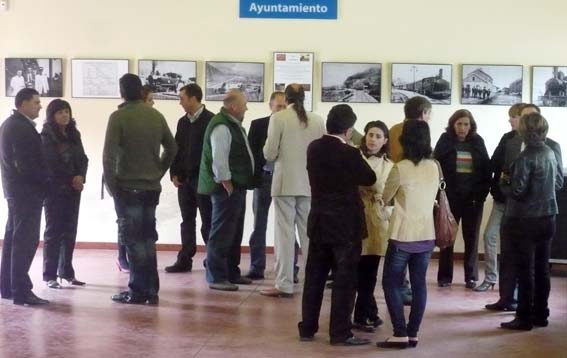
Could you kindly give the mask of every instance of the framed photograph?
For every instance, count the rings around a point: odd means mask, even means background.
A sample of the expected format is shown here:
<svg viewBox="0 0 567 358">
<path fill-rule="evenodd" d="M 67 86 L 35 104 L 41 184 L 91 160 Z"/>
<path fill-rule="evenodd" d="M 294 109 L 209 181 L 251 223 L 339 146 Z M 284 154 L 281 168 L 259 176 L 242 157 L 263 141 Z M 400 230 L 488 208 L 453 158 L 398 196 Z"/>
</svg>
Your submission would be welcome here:
<svg viewBox="0 0 567 358">
<path fill-rule="evenodd" d="M 294 83 L 300 84 L 303 88 L 305 92 L 305 97 L 304 106 L 307 111 L 312 111 L 313 90 L 314 53 L 310 52 L 274 52 L 273 61 L 273 70 L 274 78 L 273 87 L 274 91 L 284 91 L 287 85 Z"/>
<path fill-rule="evenodd" d="M 154 91 L 154 99 L 173 100 L 178 100 L 178 93 L 181 88 L 187 84 L 196 83 L 196 61 L 177 61 L 155 60 L 138 60 L 138 74 L 141 79 L 143 84 L 151 86 Z"/>
<path fill-rule="evenodd" d="M 322 62 L 322 102 L 340 102 L 363 103 L 381 103 L 381 73 L 382 65 L 379 63 L 352 63 L 330 62 Z"/>
<path fill-rule="evenodd" d="M 509 106 L 522 101 L 523 66 L 519 65 L 478 65 L 464 64 L 462 67 L 462 73 L 461 104 L 496 105 L 504 105 Z"/>
<path fill-rule="evenodd" d="M 241 62 L 206 61 L 206 72 L 205 99 L 209 101 L 222 101 L 226 93 L 232 89 L 240 89 L 246 96 L 249 102 L 264 102 L 264 63 Z"/>
<path fill-rule="evenodd" d="M 63 97 L 62 59 L 58 58 L 5 58 L 5 84 L 6 96 L 13 97 L 23 88 L 33 88 L 37 90 L 41 97 Z"/>
<path fill-rule="evenodd" d="M 452 74 L 452 65 L 448 64 L 428 64 L 394 63 L 392 66 L 392 76 L 391 99 L 391 103 L 404 103 L 410 98 L 417 96 L 422 96 L 428 98 L 433 104 L 451 104 Z"/>
<path fill-rule="evenodd" d="M 129 63 L 128 60 L 98 59 L 71 59 L 72 77 L 72 97 L 77 98 L 120 98 L 119 81 L 120 77 L 128 72 Z"/>
<path fill-rule="evenodd" d="M 532 103 L 542 107 L 567 107 L 567 66 L 532 66 Z"/>
</svg>

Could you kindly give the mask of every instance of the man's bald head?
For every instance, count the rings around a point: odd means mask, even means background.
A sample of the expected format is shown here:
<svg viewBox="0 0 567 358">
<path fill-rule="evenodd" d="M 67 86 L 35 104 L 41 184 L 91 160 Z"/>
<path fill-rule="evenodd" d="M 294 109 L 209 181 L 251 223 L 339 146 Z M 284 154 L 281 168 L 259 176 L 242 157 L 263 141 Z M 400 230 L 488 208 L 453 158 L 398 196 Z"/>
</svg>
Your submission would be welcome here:
<svg viewBox="0 0 567 358">
<path fill-rule="evenodd" d="M 234 89 L 227 92 L 223 100 L 223 106 L 227 112 L 238 120 L 243 121 L 245 112 L 247 111 L 247 100 L 244 94 L 240 90 Z"/>
</svg>

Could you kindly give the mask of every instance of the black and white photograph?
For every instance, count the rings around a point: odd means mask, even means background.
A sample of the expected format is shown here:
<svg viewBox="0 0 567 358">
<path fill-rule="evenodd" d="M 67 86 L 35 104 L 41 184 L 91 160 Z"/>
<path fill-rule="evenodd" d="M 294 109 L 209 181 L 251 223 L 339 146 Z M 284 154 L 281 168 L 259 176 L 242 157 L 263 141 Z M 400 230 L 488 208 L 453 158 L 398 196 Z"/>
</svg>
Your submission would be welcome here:
<svg viewBox="0 0 567 358">
<path fill-rule="evenodd" d="M 428 98 L 433 104 L 451 104 L 452 72 L 452 65 L 446 64 L 418 64 L 394 63 L 392 66 L 392 76 L 391 103 L 404 103 L 409 99 L 415 96 L 422 96 Z"/>
<path fill-rule="evenodd" d="M 532 66 L 532 103 L 542 107 L 567 107 L 567 66 Z"/>
<path fill-rule="evenodd" d="M 381 63 L 351 63 L 329 62 L 322 62 L 322 102 L 340 102 L 363 103 L 381 103 Z"/>
<path fill-rule="evenodd" d="M 505 105 L 507 106 L 522 102 L 522 93 L 523 67 L 520 65 L 484 65 L 464 64 L 462 68 L 461 104 L 494 105 Z"/>
<path fill-rule="evenodd" d="M 145 60 L 138 60 L 138 74 L 141 79 L 143 84 L 151 86 L 154 92 L 154 99 L 167 100 L 177 100 L 179 90 L 184 86 L 192 83 L 196 83 L 196 61 Z"/>
<path fill-rule="evenodd" d="M 222 101 L 226 93 L 233 89 L 240 89 L 246 96 L 249 102 L 264 102 L 264 63 L 240 62 L 226 62 L 208 61 L 206 64 L 206 92 L 205 99 L 211 101 Z"/>
<path fill-rule="evenodd" d="M 72 77 L 72 97 L 77 98 L 120 98 L 119 78 L 129 72 L 129 64 L 128 60 L 100 59 L 71 59 Z"/>
<path fill-rule="evenodd" d="M 41 97 L 63 97 L 63 91 L 62 64 L 62 59 L 54 58 L 5 58 L 5 66 L 6 96 L 13 97 L 23 88 L 33 88 L 37 90 Z"/>
</svg>

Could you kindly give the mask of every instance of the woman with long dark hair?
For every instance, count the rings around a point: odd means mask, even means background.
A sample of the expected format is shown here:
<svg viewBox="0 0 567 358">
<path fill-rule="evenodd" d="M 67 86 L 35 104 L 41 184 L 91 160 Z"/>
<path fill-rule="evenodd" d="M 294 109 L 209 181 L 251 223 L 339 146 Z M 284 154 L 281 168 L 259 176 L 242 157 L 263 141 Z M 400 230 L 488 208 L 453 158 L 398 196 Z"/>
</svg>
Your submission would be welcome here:
<svg viewBox="0 0 567 358">
<path fill-rule="evenodd" d="M 77 232 L 79 210 L 81 194 L 85 181 L 88 163 L 88 159 L 84 151 L 80 134 L 76 127 L 76 123 L 72 116 L 72 111 L 68 102 L 60 99 L 52 100 L 46 110 L 47 116 L 41 134 L 44 153 L 48 168 L 49 188 L 44 202 L 46 225 L 44 235 L 44 246 L 43 250 L 44 258 L 43 279 L 49 288 L 62 288 L 56 277 L 73 285 L 81 286 L 86 284 L 76 279 L 72 261 Z"/>
<path fill-rule="evenodd" d="M 475 288 L 478 277 L 478 243 L 484 202 L 490 188 L 491 174 L 490 160 L 483 139 L 477 132 L 477 125 L 471 112 L 464 109 L 456 111 L 449 119 L 446 132 L 442 134 L 435 147 L 434 156 L 441 165 L 446 183 L 446 191 L 451 210 L 457 222 L 462 222 L 463 239 L 465 244 L 464 257 L 465 287 L 469 289 Z M 439 287 L 447 287 L 452 284 L 453 276 L 453 246 L 440 250 L 439 268 L 437 281 Z"/>
</svg>

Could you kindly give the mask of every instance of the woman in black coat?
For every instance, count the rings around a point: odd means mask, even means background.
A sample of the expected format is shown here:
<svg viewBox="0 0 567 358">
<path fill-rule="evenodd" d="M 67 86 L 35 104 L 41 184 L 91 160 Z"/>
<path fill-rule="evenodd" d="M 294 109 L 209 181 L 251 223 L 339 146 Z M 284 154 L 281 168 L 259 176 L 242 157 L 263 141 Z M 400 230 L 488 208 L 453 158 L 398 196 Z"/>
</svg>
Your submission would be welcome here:
<svg viewBox="0 0 567 358">
<path fill-rule="evenodd" d="M 49 185 L 47 195 L 44 203 L 46 223 L 44 235 L 44 259 L 43 278 L 49 288 L 63 288 L 57 281 L 57 277 L 73 285 L 84 285 L 84 283 L 76 279 L 72 263 L 72 258 L 76 240 L 81 193 L 83 189 L 88 163 L 83 147 L 80 134 L 76 127 L 76 123 L 72 116 L 71 108 L 68 102 L 55 98 L 47 107 L 47 117 L 41 133 L 43 149 L 48 169 L 48 177 Z"/>
<path fill-rule="evenodd" d="M 462 221 L 462 229 L 465 246 L 464 260 L 465 286 L 470 289 L 474 288 L 478 279 L 478 242 L 484 202 L 489 190 L 491 173 L 490 168 L 490 160 L 482 137 L 476 133 L 477 127 L 472 114 L 467 110 L 462 109 L 457 111 L 450 117 L 446 132 L 442 134 L 435 147 L 434 156 L 441 165 L 447 185 L 446 191 L 452 212 L 458 222 Z M 438 278 L 438 286 L 443 287 L 451 286 L 453 277 L 453 246 L 440 250 Z"/>
</svg>

